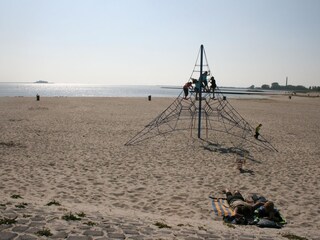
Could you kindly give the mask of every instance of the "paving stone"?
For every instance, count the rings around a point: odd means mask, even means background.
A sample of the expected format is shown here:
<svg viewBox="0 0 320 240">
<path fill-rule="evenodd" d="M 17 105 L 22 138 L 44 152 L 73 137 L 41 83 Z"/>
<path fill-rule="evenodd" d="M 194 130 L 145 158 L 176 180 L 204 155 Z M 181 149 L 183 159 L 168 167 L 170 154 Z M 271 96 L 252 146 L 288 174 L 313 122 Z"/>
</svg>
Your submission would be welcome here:
<svg viewBox="0 0 320 240">
<path fill-rule="evenodd" d="M 193 235 L 196 234 L 196 231 L 192 230 L 182 230 L 181 233 L 189 235 Z"/>
<path fill-rule="evenodd" d="M 30 228 L 24 232 L 28 233 L 35 233 L 39 231 L 40 230 L 42 229 L 39 228 L 32 227 Z"/>
<path fill-rule="evenodd" d="M 70 236 L 66 239 L 69 240 L 92 240 L 93 238 L 89 236 Z"/>
<path fill-rule="evenodd" d="M 208 234 L 210 235 L 206 238 L 204 239 L 221 239 L 221 237 L 217 235 L 213 234 Z"/>
<path fill-rule="evenodd" d="M 56 238 L 62 239 L 67 238 L 68 234 L 65 232 L 57 232 L 59 233 L 55 234 L 49 238 L 57 239 Z"/>
<path fill-rule="evenodd" d="M 320 236 L 313 236 L 312 235 L 311 240 L 320 240 Z"/>
<path fill-rule="evenodd" d="M 11 231 L 21 233 L 26 231 L 29 227 L 27 226 L 17 226 L 11 229 L 13 230 Z"/>
<path fill-rule="evenodd" d="M 142 227 L 141 230 L 150 231 L 154 231 L 154 228 L 148 226 L 146 227 Z"/>
<path fill-rule="evenodd" d="M 91 227 L 87 225 L 82 225 L 78 227 L 79 229 L 84 230 L 89 230 Z"/>
<path fill-rule="evenodd" d="M 122 239 L 125 239 L 126 238 L 124 234 L 116 233 L 108 233 L 108 237 L 111 239 L 120 239 L 118 240 Z"/>
<path fill-rule="evenodd" d="M 233 240 L 236 238 L 231 235 L 224 234 L 223 236 L 222 234 L 222 239 L 227 240 Z"/>
<path fill-rule="evenodd" d="M 4 231 L 0 232 L 0 240 L 9 240 L 14 239 L 17 235 L 18 237 L 18 234 L 9 232 L 5 232 Z"/>
<path fill-rule="evenodd" d="M 197 234 L 200 238 L 201 237 L 205 239 L 214 238 L 212 239 L 217 238 L 221 238 L 217 236 L 212 234 L 204 233 L 199 233 Z"/>
<path fill-rule="evenodd" d="M 116 229 L 111 227 L 112 228 L 108 228 L 106 229 L 107 233 L 115 233 L 117 230 Z"/>
<path fill-rule="evenodd" d="M 139 222 L 128 222 L 127 224 L 130 226 L 141 227 L 145 226 Z"/>
<path fill-rule="evenodd" d="M 178 232 L 173 234 L 174 236 L 180 238 L 178 239 L 182 238 L 180 239 L 185 239 L 188 235 Z"/>
<path fill-rule="evenodd" d="M 217 235 L 213 233 L 207 233 L 205 234 L 199 233 L 198 236 L 203 237 L 205 239 L 220 239 L 220 236 Z"/>
<path fill-rule="evenodd" d="M 19 219 L 17 220 L 17 224 L 27 224 L 31 221 L 29 219 L 25 218 L 23 219 Z"/>
<path fill-rule="evenodd" d="M 29 225 L 29 227 L 42 227 L 46 225 L 46 223 L 44 222 L 31 222 Z"/>
<path fill-rule="evenodd" d="M 135 230 L 129 229 L 123 229 L 123 231 L 125 234 L 134 235 L 139 235 L 139 232 Z"/>
<path fill-rule="evenodd" d="M 140 233 L 146 235 L 150 235 L 148 236 L 153 235 L 155 234 L 155 230 L 151 229 L 152 230 L 141 230 Z"/>
<path fill-rule="evenodd" d="M 67 228 L 66 226 L 62 224 L 59 224 L 55 226 L 55 230 L 58 231 L 67 231 L 68 230 L 68 226 Z"/>
<path fill-rule="evenodd" d="M 254 236 L 252 235 L 239 235 L 239 240 L 249 240 L 254 239 Z"/>
<path fill-rule="evenodd" d="M 186 236 L 185 240 L 201 240 L 204 238 L 196 237 L 191 237 L 193 236 L 189 237 L 191 236 L 187 237 Z"/>
<path fill-rule="evenodd" d="M 133 236 L 128 236 L 127 239 L 134 240 L 142 240 L 146 239 L 145 236 L 141 235 L 131 235 Z"/>
<path fill-rule="evenodd" d="M 25 209 L 27 207 L 26 205 L 25 208 L 20 208 L 16 208 L 15 210 L 16 212 L 22 214 L 20 213 L 25 212 Z"/>
<path fill-rule="evenodd" d="M 8 224 L 10 225 L 6 224 L 2 224 L 4 225 L 0 225 L 0 231 L 7 229 L 12 227 L 12 225 Z"/>
<path fill-rule="evenodd" d="M 172 231 L 166 230 L 160 230 L 158 231 L 160 234 L 164 234 L 167 235 L 172 233 Z"/>
<path fill-rule="evenodd" d="M 23 235 L 19 236 L 16 240 L 36 240 L 37 238 L 37 237 L 29 235 Z"/>
<path fill-rule="evenodd" d="M 100 227 L 105 229 L 109 229 L 112 228 L 111 224 L 107 223 L 102 223 L 98 225 Z"/>
<path fill-rule="evenodd" d="M 4 213 L 3 216 L 3 217 L 7 218 L 14 219 L 18 218 L 18 214 L 17 214 L 14 212 L 6 212 L 8 213 Z"/>
<path fill-rule="evenodd" d="M 103 231 L 92 230 L 88 230 L 83 233 L 83 234 L 87 236 L 103 236 L 104 235 Z"/>
<path fill-rule="evenodd" d="M 105 224 L 111 225 L 113 223 L 109 220 L 102 220 L 102 223 Z M 96 219 L 91 219 L 94 221 Z"/>
<path fill-rule="evenodd" d="M 36 216 L 30 219 L 33 221 L 45 221 L 45 218 L 41 216 Z"/>
</svg>

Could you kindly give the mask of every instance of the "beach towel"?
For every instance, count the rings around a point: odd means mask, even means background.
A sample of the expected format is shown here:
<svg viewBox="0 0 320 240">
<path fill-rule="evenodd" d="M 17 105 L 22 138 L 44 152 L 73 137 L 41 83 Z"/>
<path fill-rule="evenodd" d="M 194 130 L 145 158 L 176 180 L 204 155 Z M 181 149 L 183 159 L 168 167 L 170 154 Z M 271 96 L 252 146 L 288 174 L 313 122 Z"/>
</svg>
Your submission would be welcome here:
<svg viewBox="0 0 320 240">
<path fill-rule="evenodd" d="M 212 203 L 213 210 L 216 216 L 221 216 L 225 217 L 230 216 L 230 218 L 233 214 L 233 212 L 232 210 L 228 204 L 226 199 L 224 198 L 217 198 L 210 196 L 208 197 L 211 199 Z"/>
<path fill-rule="evenodd" d="M 246 225 L 248 222 L 244 217 L 236 219 L 234 215 L 234 211 L 232 210 L 227 202 L 226 198 L 218 198 L 209 196 L 212 202 L 212 206 L 215 214 L 217 216 L 223 217 L 223 221 L 227 223 L 236 224 Z"/>
</svg>

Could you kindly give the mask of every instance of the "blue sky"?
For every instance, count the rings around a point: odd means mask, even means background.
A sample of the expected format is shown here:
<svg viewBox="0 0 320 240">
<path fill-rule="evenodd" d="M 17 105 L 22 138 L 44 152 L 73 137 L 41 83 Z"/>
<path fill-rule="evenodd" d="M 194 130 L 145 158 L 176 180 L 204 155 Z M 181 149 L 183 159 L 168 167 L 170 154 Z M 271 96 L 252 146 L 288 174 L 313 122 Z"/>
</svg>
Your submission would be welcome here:
<svg viewBox="0 0 320 240">
<path fill-rule="evenodd" d="M 253 85 L 259 87 L 263 84 L 279 83 L 284 86 L 287 75 L 291 85 L 320 86 L 320 0 L 314 0 L 99 0 L 0 0 L 0 82 L 31 82 L 41 79 L 57 83 L 90 83 L 120 85 L 183 85 L 191 75 L 200 46 L 204 45 L 209 65 L 219 86 L 230 86 L 247 87 Z"/>
</svg>

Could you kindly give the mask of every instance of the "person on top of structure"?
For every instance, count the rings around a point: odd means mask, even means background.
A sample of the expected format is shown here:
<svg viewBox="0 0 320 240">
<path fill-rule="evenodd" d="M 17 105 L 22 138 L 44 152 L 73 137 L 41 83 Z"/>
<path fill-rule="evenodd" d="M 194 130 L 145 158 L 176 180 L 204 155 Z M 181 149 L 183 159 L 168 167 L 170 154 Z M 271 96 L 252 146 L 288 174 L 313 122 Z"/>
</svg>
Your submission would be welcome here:
<svg viewBox="0 0 320 240">
<path fill-rule="evenodd" d="M 185 95 L 184 99 L 187 99 L 187 97 L 189 93 L 189 88 L 190 90 L 193 89 L 192 82 L 188 82 L 183 86 L 183 90 Z"/>
<path fill-rule="evenodd" d="M 210 79 L 210 84 L 211 82 L 210 88 L 213 94 L 212 100 L 213 99 L 215 98 L 215 91 L 216 87 L 217 87 L 215 78 L 212 76 Z"/>
<path fill-rule="evenodd" d="M 198 96 L 200 91 L 200 81 L 196 79 L 192 78 L 191 79 L 193 84 L 195 84 L 194 90 L 196 94 L 196 100 L 198 100 Z"/>
<path fill-rule="evenodd" d="M 201 75 L 199 79 L 199 81 L 201 80 L 202 87 L 203 87 L 205 91 L 208 91 L 209 90 L 208 85 L 207 76 L 209 75 L 208 71 L 206 71 L 202 74 Z"/>
</svg>

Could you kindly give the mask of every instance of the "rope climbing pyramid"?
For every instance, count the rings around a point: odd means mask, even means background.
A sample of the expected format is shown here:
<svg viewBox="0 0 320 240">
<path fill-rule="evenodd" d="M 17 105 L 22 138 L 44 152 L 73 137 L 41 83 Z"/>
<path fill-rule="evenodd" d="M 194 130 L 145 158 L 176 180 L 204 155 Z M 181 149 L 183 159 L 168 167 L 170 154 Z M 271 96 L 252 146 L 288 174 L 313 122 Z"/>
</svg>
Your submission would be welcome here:
<svg viewBox="0 0 320 240">
<path fill-rule="evenodd" d="M 176 131 L 185 131 L 190 133 L 190 137 L 194 137 L 197 134 L 200 139 L 206 140 L 216 146 L 225 146 L 248 151 L 251 147 L 256 148 L 277 151 L 261 134 L 258 140 L 254 138 L 255 130 L 232 106 L 217 86 L 213 91 L 205 86 L 197 91 L 191 90 L 189 96 L 185 97 L 183 90 L 176 99 L 161 113 L 124 145 L 135 145 L 152 138 L 169 134 Z M 195 82 L 194 76 L 200 73 L 207 72 L 208 76 L 212 76 L 207 61 L 203 46 L 201 46 L 195 66 L 189 80 Z M 198 64 L 199 54 L 205 61 Z M 200 82 L 201 84 L 201 78 L 198 77 Z"/>
</svg>

